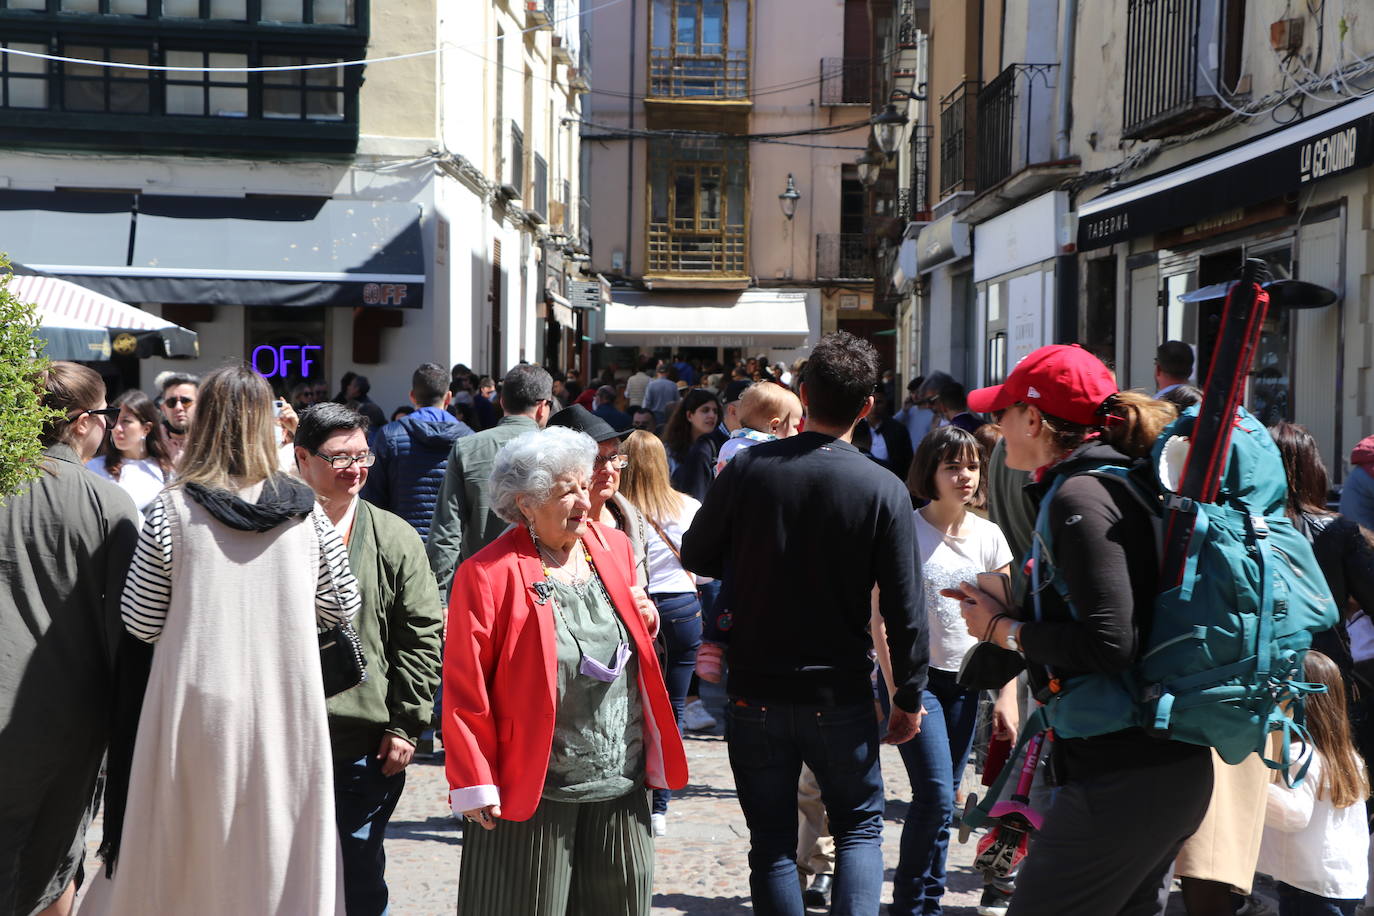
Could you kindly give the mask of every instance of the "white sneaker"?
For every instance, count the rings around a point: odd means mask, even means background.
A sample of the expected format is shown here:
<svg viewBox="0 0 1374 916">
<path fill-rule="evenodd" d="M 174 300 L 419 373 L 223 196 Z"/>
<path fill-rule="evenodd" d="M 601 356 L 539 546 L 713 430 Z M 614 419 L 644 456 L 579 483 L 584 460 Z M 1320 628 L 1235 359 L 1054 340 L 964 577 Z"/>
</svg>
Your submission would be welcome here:
<svg viewBox="0 0 1374 916">
<path fill-rule="evenodd" d="M 687 704 L 684 710 L 683 725 L 686 730 L 693 731 L 711 730 L 717 727 L 717 721 L 707 710 L 701 700 L 697 699 Z"/>
<path fill-rule="evenodd" d="M 653 813 L 651 816 L 651 831 L 654 838 L 666 836 L 666 814 Z"/>
</svg>

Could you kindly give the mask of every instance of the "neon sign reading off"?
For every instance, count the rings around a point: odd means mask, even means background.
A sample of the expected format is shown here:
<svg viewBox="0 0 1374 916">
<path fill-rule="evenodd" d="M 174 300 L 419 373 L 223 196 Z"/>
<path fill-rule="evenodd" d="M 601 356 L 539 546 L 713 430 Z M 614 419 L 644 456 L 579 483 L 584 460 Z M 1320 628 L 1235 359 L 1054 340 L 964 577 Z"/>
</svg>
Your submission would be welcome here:
<svg viewBox="0 0 1374 916">
<path fill-rule="evenodd" d="M 300 376 L 309 377 L 313 362 L 309 356 L 309 351 L 323 350 L 321 345 L 264 345 L 258 346 L 252 351 L 251 362 L 254 369 L 265 378 L 280 377 L 287 377 L 294 360 L 293 353 L 299 354 Z M 270 364 L 270 368 L 265 368 L 265 364 Z"/>
</svg>

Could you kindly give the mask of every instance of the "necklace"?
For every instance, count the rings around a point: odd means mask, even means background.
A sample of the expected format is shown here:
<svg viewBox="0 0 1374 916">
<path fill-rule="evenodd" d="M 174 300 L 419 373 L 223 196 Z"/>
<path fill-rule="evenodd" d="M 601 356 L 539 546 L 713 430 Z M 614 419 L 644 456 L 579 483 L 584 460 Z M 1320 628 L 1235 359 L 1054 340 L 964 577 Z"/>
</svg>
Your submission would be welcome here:
<svg viewBox="0 0 1374 916">
<path fill-rule="evenodd" d="M 618 642 L 615 658 L 609 667 L 586 654 L 574 630 L 569 624 L 551 588 L 545 591 L 536 588 L 537 593 L 548 598 L 555 612 L 578 651 L 580 658 L 579 673 L 592 679 L 608 684 L 619 678 L 633 653 L 627 641 L 627 633 L 604 584 L 596 569 L 585 543 L 579 541 L 588 570 L 588 575 L 580 583 L 574 582 L 565 583 L 570 587 L 585 601 L 590 584 L 595 581 L 616 625 Z M 539 542 L 531 528 L 530 535 L 536 546 L 546 581 L 553 581 L 546 560 L 546 550 Z"/>
</svg>

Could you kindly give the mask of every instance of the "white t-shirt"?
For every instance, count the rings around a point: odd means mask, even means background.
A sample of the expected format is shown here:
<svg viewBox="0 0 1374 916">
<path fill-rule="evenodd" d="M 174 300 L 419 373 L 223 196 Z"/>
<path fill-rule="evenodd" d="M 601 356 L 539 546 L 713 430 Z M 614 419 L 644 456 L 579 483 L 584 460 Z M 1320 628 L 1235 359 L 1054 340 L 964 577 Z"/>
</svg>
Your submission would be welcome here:
<svg viewBox="0 0 1374 916">
<path fill-rule="evenodd" d="M 1012 561 L 1012 551 L 998 525 L 968 512 L 963 525 L 966 535 L 959 537 L 944 534 L 928 523 L 918 509 L 915 513 L 916 534 L 923 564 L 923 579 L 930 637 L 930 667 L 949 672 L 957 672 L 966 653 L 978 640 L 968 632 L 957 601 L 940 595 L 940 589 L 956 587 L 963 582 L 974 582 L 978 573 L 998 570 Z"/>
<path fill-rule="evenodd" d="M 649 594 L 665 594 L 695 592 L 698 586 L 691 574 L 684 570 L 680 562 L 652 525 L 647 524 L 645 533 L 649 578 L 646 590 Z M 697 500 L 684 494 L 678 494 L 682 503 L 676 519 L 658 520 L 659 526 L 676 549 L 680 551 L 683 534 L 690 525 L 701 505 Z"/>
<path fill-rule="evenodd" d="M 154 459 L 131 460 L 126 458 L 121 460 L 119 468 L 120 472 L 119 479 L 115 480 L 106 469 L 104 456 L 99 456 L 86 463 L 86 467 L 103 478 L 114 482 L 128 493 L 141 513 L 165 487 L 166 481 L 161 468 Z"/>
</svg>

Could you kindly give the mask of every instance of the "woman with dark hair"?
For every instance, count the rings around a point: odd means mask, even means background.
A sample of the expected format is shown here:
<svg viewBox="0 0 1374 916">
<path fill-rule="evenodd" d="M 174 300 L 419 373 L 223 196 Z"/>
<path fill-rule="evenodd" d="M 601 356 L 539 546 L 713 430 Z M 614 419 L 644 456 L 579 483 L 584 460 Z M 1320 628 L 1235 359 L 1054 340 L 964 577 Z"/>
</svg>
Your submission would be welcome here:
<svg viewBox="0 0 1374 916">
<path fill-rule="evenodd" d="M 272 391 L 263 377 L 245 366 L 225 366 L 207 375 L 199 387 L 196 426 L 179 463 L 177 480 L 150 504 L 121 602 L 124 627 L 135 639 L 154 645 L 124 796 L 111 792 L 104 827 L 112 832 L 111 808 L 117 808 L 118 844 L 106 854 L 112 880 L 99 880 L 83 900 L 81 914 L 207 913 L 344 913 L 330 741 L 317 631 L 350 619 L 359 607 L 358 591 L 341 537 L 307 485 L 279 471 Z"/>
<path fill-rule="evenodd" d="M 85 465 L 100 476 L 117 484 L 128 493 L 141 513 L 161 491 L 173 473 L 173 463 L 164 438 L 160 413 L 150 398 L 140 390 L 132 389 L 121 394 L 112 405 L 118 409 L 118 416 L 102 449 L 102 453 Z"/>
<path fill-rule="evenodd" d="M 954 797 L 972 747 L 981 691 L 960 686 L 957 676 L 964 656 L 977 642 L 964 625 L 958 600 L 940 595 L 940 590 L 975 580 L 980 573 L 1009 573 L 1013 557 L 1005 536 L 997 526 L 969 510 L 982 506 L 986 490 L 984 453 L 976 437 L 961 428 L 951 425 L 931 430 L 917 447 L 906 483 L 911 494 L 926 503 L 914 513 L 915 531 L 921 559 L 930 646 L 929 679 L 922 699 L 925 717 L 916 738 L 897 746 L 909 779 L 912 798 L 902 835 L 890 914 L 939 914 L 945 885 L 947 849 L 954 810 Z M 994 707 L 994 736 L 1013 741 L 1018 721 L 1015 679 L 1003 686 Z"/>
<path fill-rule="evenodd" d="M 44 456 L 39 477 L 0 504 L 0 638 L 4 659 L 0 670 L 0 838 L 0 914 L 69 914 L 85 849 L 85 833 L 109 736 L 121 590 L 137 538 L 137 512 L 128 495 L 111 483 L 85 471 L 82 465 L 96 454 L 116 410 L 106 407 L 104 382 L 94 370 L 71 362 L 52 362 L 41 380 L 43 405 L 53 411 L 40 436 Z"/>
<path fill-rule="evenodd" d="M 667 422 L 662 437 L 673 468 L 672 483 L 673 487 L 699 501 L 703 500 L 714 477 L 714 468 L 720 447 L 727 437 L 718 429 L 721 412 L 720 404 L 715 394 L 703 389 L 692 389 L 685 395 Z"/>
<path fill-rule="evenodd" d="M 941 593 L 958 599 L 970 636 L 1022 654 L 1035 693 L 1050 687 L 1050 670 L 1058 678 L 1126 672 L 1136 663 L 1160 586 L 1151 515 L 1126 489 L 1087 472 L 1109 465 L 1131 467 L 1148 456 L 1158 435 L 1176 415 L 1175 408 L 1138 392 L 1118 390 L 1113 374 L 1094 356 L 1078 346 L 1052 345 L 1037 349 L 1022 359 L 1003 384 L 968 393 L 969 410 L 1001 416 L 1007 467 L 1036 473 L 1033 495 L 1038 503 L 1058 484 L 1045 510 L 1054 550 L 1053 563 L 1042 557 L 1041 582 L 1057 577 L 1067 589 L 1067 600 L 1056 588 L 1028 589 L 1024 608 L 1016 614 L 997 598 L 967 583 Z M 1163 739 L 1137 727 L 1090 737 L 1054 740 L 1050 754 L 1059 785 L 1031 855 L 1022 864 L 1011 909 L 1022 916 L 1111 916 L 1115 914 L 1163 914 L 1167 891 L 1165 880 L 1177 852 L 1203 819 L 1212 794 L 1212 759 L 1208 748 Z"/>
<path fill-rule="evenodd" d="M 1354 521 L 1325 508 L 1330 479 L 1315 441 L 1306 427 L 1282 421 L 1269 429 L 1283 460 L 1289 485 L 1288 514 L 1307 536 L 1343 619 L 1334 629 L 1315 635 L 1312 646 L 1332 659 L 1340 668 L 1347 685 L 1356 744 L 1365 760 L 1374 759 L 1374 682 L 1364 681 L 1362 675 L 1357 675 L 1351 651 L 1350 629 L 1371 629 L 1368 613 L 1374 612 L 1374 552 L 1369 533 Z"/>
</svg>

